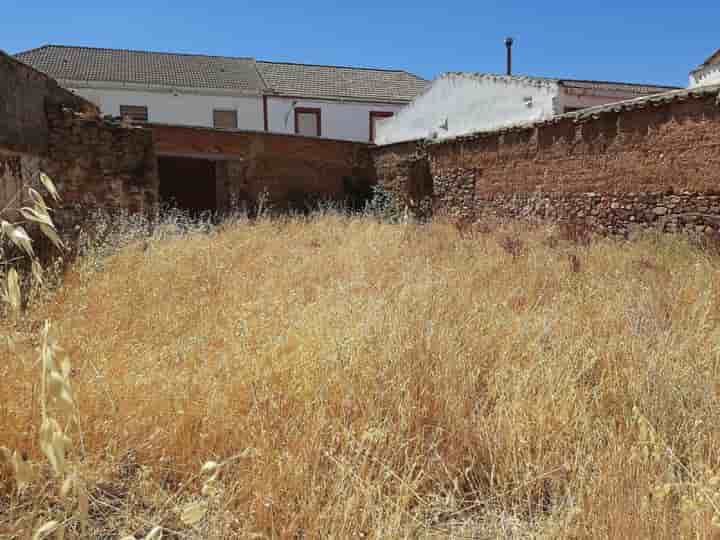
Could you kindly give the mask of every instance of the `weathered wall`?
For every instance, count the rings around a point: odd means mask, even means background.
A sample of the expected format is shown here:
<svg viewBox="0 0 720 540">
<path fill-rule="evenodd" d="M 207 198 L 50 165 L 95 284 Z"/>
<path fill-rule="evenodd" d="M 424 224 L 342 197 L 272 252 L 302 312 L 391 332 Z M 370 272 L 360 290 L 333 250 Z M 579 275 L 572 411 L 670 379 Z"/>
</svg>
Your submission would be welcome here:
<svg viewBox="0 0 720 540">
<path fill-rule="evenodd" d="M 255 132 L 226 131 L 180 126 L 152 125 L 156 151 L 159 156 L 192 157 L 217 161 L 218 181 L 217 191 L 220 209 L 234 200 L 254 203 L 262 192 L 267 192 L 272 203 L 280 207 L 307 198 L 325 198 L 341 200 L 352 194 L 353 188 L 362 189 L 375 182 L 368 144 L 345 141 Z"/>
<path fill-rule="evenodd" d="M 61 87 L 52 79 L 0 51 L 0 145 L 7 150 L 37 154 L 46 152 L 48 141 L 48 128 L 45 112 L 47 107 L 66 106 L 82 112 L 96 112 L 95 106 Z"/>
<path fill-rule="evenodd" d="M 375 149 L 374 156 L 379 182 L 409 198 L 407 186 L 414 182 L 408 175 L 407 160 L 427 159 L 433 180 L 433 206 L 451 214 L 473 217 L 489 215 L 583 221 L 600 230 L 622 233 L 635 224 L 660 226 L 667 230 L 690 227 L 697 230 L 720 225 L 720 111 L 717 88 L 707 88 L 703 91 L 667 93 L 662 96 L 605 107 L 565 116 L 527 128 L 510 129 L 433 144 L 409 143 Z"/>
<path fill-rule="evenodd" d="M 158 183 L 152 131 L 140 128 L 130 128 L 96 118 L 88 118 L 66 108 L 48 109 L 49 138 L 47 154 L 42 157 L 41 166 L 55 181 L 62 197 L 62 203 L 67 211 L 62 225 L 70 225 L 77 217 L 77 210 L 101 208 L 108 209 L 126 209 L 132 212 L 150 211 L 158 198 Z"/>
<path fill-rule="evenodd" d="M 20 197 L 24 190 L 23 188 L 31 183 L 33 178 L 37 176 L 39 169 L 39 158 L 31 155 L 6 151 L 0 148 L 0 210 L 10 208 L 16 208 L 21 202 Z"/>
<path fill-rule="evenodd" d="M 151 131 L 126 127 L 99 119 L 97 107 L 61 87 L 51 78 L 0 52 L 0 183 L 0 209 L 12 202 L 14 207 L 19 202 L 25 187 L 36 181 L 41 170 L 54 179 L 62 197 L 63 208 L 55 214 L 60 227 L 69 227 L 79 220 L 78 208 L 125 208 L 135 211 L 148 210 L 157 199 L 157 181 Z"/>
</svg>

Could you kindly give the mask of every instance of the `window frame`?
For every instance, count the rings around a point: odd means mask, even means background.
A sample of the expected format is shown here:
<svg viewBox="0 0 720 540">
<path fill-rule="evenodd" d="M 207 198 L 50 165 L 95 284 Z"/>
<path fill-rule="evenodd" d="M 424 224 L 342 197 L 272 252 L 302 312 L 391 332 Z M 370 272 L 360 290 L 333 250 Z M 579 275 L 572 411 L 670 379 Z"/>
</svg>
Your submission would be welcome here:
<svg viewBox="0 0 720 540">
<path fill-rule="evenodd" d="M 317 134 L 314 136 L 321 137 L 322 135 L 322 112 L 321 108 L 315 107 L 294 107 L 294 114 L 295 134 L 305 136 L 312 136 L 314 135 L 304 135 L 299 133 L 299 129 L 298 116 L 301 114 L 315 114 L 317 121 Z"/>
<path fill-rule="evenodd" d="M 237 109 L 229 108 L 213 108 L 212 113 L 212 117 L 213 129 L 235 129 L 235 130 L 239 129 L 239 122 L 238 113 Z M 234 113 L 235 126 L 231 128 L 221 127 L 216 127 L 215 116 L 215 112 L 226 113 Z"/>
<path fill-rule="evenodd" d="M 376 134 L 375 131 L 375 119 L 378 119 L 394 117 L 395 113 L 391 111 L 372 111 L 372 109 L 369 113 L 369 142 L 374 143 Z"/>
<path fill-rule="evenodd" d="M 119 112 L 120 118 L 129 118 L 132 123 L 149 123 L 149 109 L 147 105 L 136 105 L 120 104 L 119 107 Z M 144 120 L 137 120 L 134 115 L 130 114 L 123 114 L 123 108 L 128 109 L 144 109 Z"/>
</svg>

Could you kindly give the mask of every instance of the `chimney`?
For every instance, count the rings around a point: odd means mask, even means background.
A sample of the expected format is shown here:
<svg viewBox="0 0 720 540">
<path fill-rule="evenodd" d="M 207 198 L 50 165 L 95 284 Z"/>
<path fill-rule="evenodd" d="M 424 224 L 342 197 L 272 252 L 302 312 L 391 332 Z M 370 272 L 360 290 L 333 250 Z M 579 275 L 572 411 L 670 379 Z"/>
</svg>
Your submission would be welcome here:
<svg viewBox="0 0 720 540">
<path fill-rule="evenodd" d="M 508 76 L 512 75 L 512 46 L 514 41 L 512 37 L 508 37 L 505 39 L 505 43 L 507 51 L 506 61 L 507 71 Z"/>
</svg>

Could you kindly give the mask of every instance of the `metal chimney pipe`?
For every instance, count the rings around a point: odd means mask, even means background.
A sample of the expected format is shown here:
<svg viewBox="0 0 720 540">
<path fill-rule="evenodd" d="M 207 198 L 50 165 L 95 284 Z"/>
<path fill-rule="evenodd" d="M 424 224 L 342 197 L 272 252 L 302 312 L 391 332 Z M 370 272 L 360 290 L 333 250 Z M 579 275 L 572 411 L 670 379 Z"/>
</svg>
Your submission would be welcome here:
<svg viewBox="0 0 720 540">
<path fill-rule="evenodd" d="M 512 75 L 512 46 L 514 42 L 513 37 L 508 37 L 505 39 L 505 43 L 507 51 L 507 64 L 506 62 L 507 70 L 507 75 L 510 76 Z"/>
</svg>

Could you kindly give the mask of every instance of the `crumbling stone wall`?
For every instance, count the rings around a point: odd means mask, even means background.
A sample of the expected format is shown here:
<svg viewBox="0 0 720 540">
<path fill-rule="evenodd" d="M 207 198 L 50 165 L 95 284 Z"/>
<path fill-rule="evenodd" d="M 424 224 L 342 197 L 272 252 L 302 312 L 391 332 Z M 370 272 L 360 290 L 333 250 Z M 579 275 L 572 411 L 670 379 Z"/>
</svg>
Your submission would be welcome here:
<svg viewBox="0 0 720 540">
<path fill-rule="evenodd" d="M 146 212 L 152 210 L 158 199 L 158 183 L 152 131 L 140 128 L 131 128 L 95 117 L 88 117 L 67 108 L 48 109 L 49 138 L 47 154 L 42 159 L 42 167 L 55 181 L 61 194 L 65 212 L 62 218 L 62 225 L 68 227 L 78 220 L 85 210 L 101 208 L 109 210 L 124 209 L 134 212 Z"/>
<path fill-rule="evenodd" d="M 475 218 L 487 216 L 534 218 L 583 222 L 602 232 L 623 233 L 636 226 L 656 226 L 669 231 L 683 229 L 697 230 L 718 229 L 720 224 L 720 111 L 717 87 L 695 92 L 672 92 L 658 97 L 564 116 L 532 126 L 479 134 L 440 143 L 416 142 L 377 148 L 373 155 L 380 184 L 397 190 L 397 179 L 405 173 L 407 159 L 426 159 L 433 176 L 433 207 L 452 215 Z"/>
<path fill-rule="evenodd" d="M 47 150 L 49 128 L 45 114 L 46 108 L 67 107 L 83 113 L 98 113 L 98 107 L 60 87 L 56 81 L 0 51 L 0 147 L 22 153 L 41 154 Z"/>
<path fill-rule="evenodd" d="M 15 208 L 22 202 L 21 198 L 25 186 L 28 186 L 37 175 L 39 170 L 39 158 L 30 155 L 6 151 L 0 149 L 0 209 Z"/>
<path fill-rule="evenodd" d="M 20 204 L 24 188 L 37 179 L 40 171 L 44 171 L 54 179 L 61 194 L 63 207 L 55 214 L 59 226 L 65 230 L 82 218 L 83 211 L 92 208 L 124 208 L 133 211 L 147 210 L 156 202 L 158 188 L 152 134 L 149 130 L 132 128 L 101 119 L 96 106 L 62 88 L 51 78 L 0 52 L 0 183 L 0 205 Z"/>
</svg>

